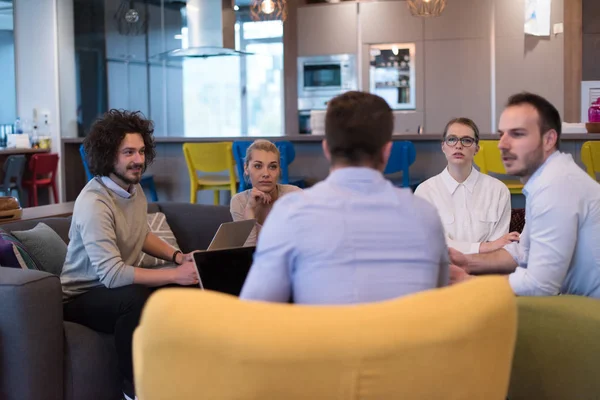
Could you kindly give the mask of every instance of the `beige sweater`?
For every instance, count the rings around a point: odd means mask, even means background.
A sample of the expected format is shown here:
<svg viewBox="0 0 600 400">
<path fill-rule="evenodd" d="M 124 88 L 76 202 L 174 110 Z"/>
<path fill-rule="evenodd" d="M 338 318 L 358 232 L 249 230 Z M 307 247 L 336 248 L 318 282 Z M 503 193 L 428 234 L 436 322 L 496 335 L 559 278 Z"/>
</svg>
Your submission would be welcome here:
<svg viewBox="0 0 600 400">
<path fill-rule="evenodd" d="M 76 200 L 69 235 L 70 241 L 61 277 L 64 301 L 84 293 L 93 288 L 100 286 L 112 288 L 130 285 L 134 282 L 134 264 L 140 254 L 149 229 L 147 221 L 147 202 L 142 189 L 138 184 L 131 198 L 122 198 L 106 187 L 99 178 L 93 178 L 83 189 Z"/>
</svg>

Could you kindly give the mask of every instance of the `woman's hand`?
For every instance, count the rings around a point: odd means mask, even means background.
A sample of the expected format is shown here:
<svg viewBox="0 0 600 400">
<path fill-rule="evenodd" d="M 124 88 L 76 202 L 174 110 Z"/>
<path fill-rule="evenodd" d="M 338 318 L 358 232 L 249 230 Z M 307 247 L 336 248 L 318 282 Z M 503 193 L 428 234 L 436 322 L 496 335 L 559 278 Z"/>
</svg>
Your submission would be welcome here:
<svg viewBox="0 0 600 400">
<path fill-rule="evenodd" d="M 255 188 L 252 188 L 250 193 L 248 205 L 249 206 L 254 209 L 255 208 L 260 205 L 266 205 L 271 203 L 272 199 L 270 195 L 259 190 Z"/>
<path fill-rule="evenodd" d="M 480 244 L 480 253 L 484 253 L 491 252 L 495 250 L 500 249 L 510 243 L 520 240 L 520 234 L 517 232 L 510 232 L 496 240 L 491 242 L 485 242 Z"/>
</svg>

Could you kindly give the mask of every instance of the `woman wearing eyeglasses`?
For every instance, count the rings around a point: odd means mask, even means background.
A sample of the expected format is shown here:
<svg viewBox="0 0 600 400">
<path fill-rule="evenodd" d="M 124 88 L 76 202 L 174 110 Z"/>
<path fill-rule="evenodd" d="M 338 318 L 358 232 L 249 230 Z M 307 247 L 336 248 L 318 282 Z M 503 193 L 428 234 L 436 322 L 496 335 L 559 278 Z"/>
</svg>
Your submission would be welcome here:
<svg viewBox="0 0 600 400">
<path fill-rule="evenodd" d="M 508 233 L 511 215 L 510 193 L 505 184 L 495 178 L 478 172 L 473 166 L 473 159 L 479 148 L 479 130 L 475 123 L 467 118 L 455 118 L 446 125 L 443 135 L 442 148 L 448 162 L 447 167 L 439 174 L 422 183 L 415 191 L 415 195 L 424 198 L 437 208 L 445 229 L 448 246 L 467 254 L 488 252 L 501 248 L 510 242 L 519 240 L 519 234 L 515 232 Z"/>
</svg>

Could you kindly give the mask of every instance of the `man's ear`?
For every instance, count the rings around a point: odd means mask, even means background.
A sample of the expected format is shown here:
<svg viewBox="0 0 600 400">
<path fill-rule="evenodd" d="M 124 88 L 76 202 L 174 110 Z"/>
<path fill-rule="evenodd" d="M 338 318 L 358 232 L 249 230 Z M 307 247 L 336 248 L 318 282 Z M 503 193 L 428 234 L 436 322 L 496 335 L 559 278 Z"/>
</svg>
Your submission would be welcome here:
<svg viewBox="0 0 600 400">
<path fill-rule="evenodd" d="M 331 155 L 329 150 L 328 147 L 326 139 L 325 138 L 322 142 L 322 146 L 323 152 L 326 158 L 330 163 L 331 161 Z"/>
<path fill-rule="evenodd" d="M 382 158 L 384 163 L 383 168 L 384 168 L 384 170 L 387 165 L 389 158 L 390 157 L 393 145 L 393 143 L 394 142 L 390 141 L 383 146 L 382 153 L 383 158 Z"/>
<path fill-rule="evenodd" d="M 558 134 L 555 129 L 551 129 L 544 134 L 543 139 L 543 146 L 545 151 L 549 151 L 554 148 L 556 147 L 558 140 Z"/>
</svg>

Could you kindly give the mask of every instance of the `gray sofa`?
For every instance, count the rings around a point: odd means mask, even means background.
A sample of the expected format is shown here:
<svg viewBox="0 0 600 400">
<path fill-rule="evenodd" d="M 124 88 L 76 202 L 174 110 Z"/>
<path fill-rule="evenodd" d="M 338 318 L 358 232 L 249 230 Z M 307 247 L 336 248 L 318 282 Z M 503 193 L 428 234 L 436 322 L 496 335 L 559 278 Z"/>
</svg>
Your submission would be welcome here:
<svg viewBox="0 0 600 400">
<path fill-rule="evenodd" d="M 62 295 L 59 278 L 47 272 L 0 267 L 0 385 L 0 399 L 7 400 L 109 400 L 121 398 L 116 355 L 111 335 L 101 334 L 81 325 L 63 321 L 62 306 Z M 221 223 L 231 221 L 229 208 L 221 206 L 195 205 L 184 203 L 159 203 L 149 204 L 148 211 L 164 213 L 182 251 L 187 252 L 197 249 L 206 249 Z M 67 242 L 71 217 L 65 218 L 51 218 L 29 221 L 18 221 L 0 226 L 4 230 L 10 232 L 30 229 L 43 222 L 52 228 Z"/>
</svg>

